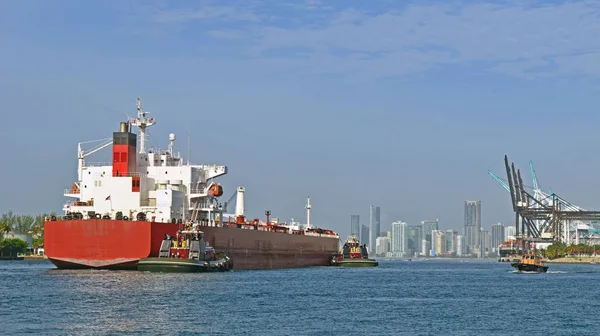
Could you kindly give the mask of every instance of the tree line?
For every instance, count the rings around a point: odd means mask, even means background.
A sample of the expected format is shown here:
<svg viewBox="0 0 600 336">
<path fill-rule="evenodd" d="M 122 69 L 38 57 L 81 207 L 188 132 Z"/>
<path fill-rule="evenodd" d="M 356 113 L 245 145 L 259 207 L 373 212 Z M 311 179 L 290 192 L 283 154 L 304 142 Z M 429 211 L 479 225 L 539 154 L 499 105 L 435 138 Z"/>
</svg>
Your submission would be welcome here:
<svg viewBox="0 0 600 336">
<path fill-rule="evenodd" d="M 14 257 L 21 253 L 25 253 L 28 248 L 27 242 L 17 238 L 4 238 L 0 237 L 0 257 Z"/>
<path fill-rule="evenodd" d="M 570 244 L 570 245 L 560 242 L 555 242 L 542 251 L 545 257 L 552 259 L 563 257 L 584 255 L 589 256 L 593 255 L 600 254 L 600 245 Z"/>
<path fill-rule="evenodd" d="M 4 213 L 0 216 L 0 231 L 5 237 L 4 246 L 9 239 L 6 234 L 11 232 L 19 234 L 30 234 L 33 239 L 33 248 L 37 248 L 43 245 L 44 223 L 45 216 L 57 215 L 55 213 L 36 215 L 15 215 L 11 209 L 8 212 Z"/>
</svg>

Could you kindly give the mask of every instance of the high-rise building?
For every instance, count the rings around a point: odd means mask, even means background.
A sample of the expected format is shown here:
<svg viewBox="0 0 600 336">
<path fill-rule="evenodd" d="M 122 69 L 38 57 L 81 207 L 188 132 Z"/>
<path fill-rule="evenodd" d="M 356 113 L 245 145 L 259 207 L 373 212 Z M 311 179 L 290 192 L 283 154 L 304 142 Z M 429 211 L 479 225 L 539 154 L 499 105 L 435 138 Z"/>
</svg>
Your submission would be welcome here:
<svg viewBox="0 0 600 336">
<path fill-rule="evenodd" d="M 468 253 L 476 253 L 480 252 L 481 248 L 481 244 L 480 240 L 481 236 L 481 201 L 470 201 L 465 201 L 464 216 L 464 232 Z"/>
<path fill-rule="evenodd" d="M 369 229 L 370 229 L 369 235 L 370 237 L 369 241 L 371 246 L 369 251 L 375 251 L 376 245 L 376 238 L 380 236 L 380 207 L 372 205 L 370 207 L 370 225 Z"/>
<path fill-rule="evenodd" d="M 457 256 L 461 256 L 466 253 L 464 249 L 465 249 L 465 237 L 462 235 L 458 235 L 456 239 L 456 252 Z"/>
<path fill-rule="evenodd" d="M 505 226 L 504 230 L 504 239 L 506 240 L 511 239 L 508 237 L 512 237 L 514 240 L 516 233 L 516 229 L 514 225 L 510 226 Z"/>
<path fill-rule="evenodd" d="M 428 240 L 424 239 L 422 239 L 421 251 L 421 255 L 426 256 L 430 256 L 430 248 L 431 246 Z"/>
<path fill-rule="evenodd" d="M 411 255 L 417 252 L 421 251 L 422 232 L 422 227 L 419 225 L 413 225 L 409 227 L 408 244 L 409 252 Z"/>
<path fill-rule="evenodd" d="M 480 241 L 481 243 L 480 248 L 480 252 L 479 257 L 486 257 L 487 255 L 490 251 L 490 236 L 489 231 L 485 230 L 482 230 L 481 233 Z"/>
<path fill-rule="evenodd" d="M 360 219 L 359 215 L 351 215 L 351 226 L 350 230 L 351 234 L 352 235 L 356 237 L 360 240 Z"/>
<path fill-rule="evenodd" d="M 456 238 L 458 234 L 456 230 L 451 229 L 445 231 L 446 245 L 446 251 L 449 253 L 455 253 L 456 251 Z"/>
<path fill-rule="evenodd" d="M 434 219 L 436 220 L 426 220 L 421 222 L 422 232 L 422 239 L 424 239 L 428 241 L 430 248 L 433 248 L 432 231 L 437 230 L 438 230 L 438 225 L 439 219 Z"/>
<path fill-rule="evenodd" d="M 501 223 L 497 223 L 492 225 L 491 238 L 491 242 L 490 247 L 493 252 L 497 251 L 499 245 L 501 245 L 505 238 L 504 239 L 504 234 L 505 230 L 504 225 Z"/>
<path fill-rule="evenodd" d="M 360 240 L 360 244 L 366 244 L 368 249 L 369 247 L 370 249 L 369 243 L 370 245 L 369 234 L 369 228 L 365 225 L 361 225 L 361 229 Z"/>
<path fill-rule="evenodd" d="M 409 227 L 407 223 L 402 221 L 392 222 L 392 246 L 391 248 L 392 252 L 397 252 L 404 256 L 408 256 L 409 254 L 408 242 L 409 234 Z"/>
<path fill-rule="evenodd" d="M 381 256 L 383 256 L 389 252 L 390 252 L 390 238 L 386 237 L 377 237 L 376 242 L 376 255 Z"/>
<path fill-rule="evenodd" d="M 432 233 L 432 242 L 433 242 L 431 246 L 431 256 L 437 256 L 445 254 L 447 252 L 446 245 L 446 237 L 444 231 L 440 230 L 433 230 Z"/>
</svg>

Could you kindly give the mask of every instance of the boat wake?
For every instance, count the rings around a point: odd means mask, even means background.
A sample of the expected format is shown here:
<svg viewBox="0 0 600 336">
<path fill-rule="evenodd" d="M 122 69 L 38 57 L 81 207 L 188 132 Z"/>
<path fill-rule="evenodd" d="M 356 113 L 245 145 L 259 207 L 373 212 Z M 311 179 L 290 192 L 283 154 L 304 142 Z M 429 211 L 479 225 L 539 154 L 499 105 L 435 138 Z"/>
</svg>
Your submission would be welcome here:
<svg viewBox="0 0 600 336">
<path fill-rule="evenodd" d="M 523 271 L 519 272 L 518 270 L 512 270 L 508 272 L 510 273 L 519 274 L 545 274 L 543 273 L 532 271 Z M 565 274 L 568 272 L 562 271 L 547 271 L 546 274 Z"/>
</svg>

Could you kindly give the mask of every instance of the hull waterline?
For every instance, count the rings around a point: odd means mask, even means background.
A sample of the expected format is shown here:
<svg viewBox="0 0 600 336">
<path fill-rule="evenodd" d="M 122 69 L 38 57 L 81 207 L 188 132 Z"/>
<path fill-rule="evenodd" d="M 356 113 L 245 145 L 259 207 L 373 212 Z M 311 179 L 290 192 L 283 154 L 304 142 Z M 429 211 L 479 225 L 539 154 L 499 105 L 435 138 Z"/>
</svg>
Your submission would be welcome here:
<svg viewBox="0 0 600 336">
<path fill-rule="evenodd" d="M 378 266 L 378 262 L 374 260 L 370 259 L 344 259 L 332 263 L 332 266 L 345 267 L 374 267 Z"/>
<path fill-rule="evenodd" d="M 522 273 L 546 273 L 548 269 L 548 266 L 528 265 L 527 264 L 513 263 L 512 266 L 514 268 L 519 272 Z"/>
<path fill-rule="evenodd" d="M 144 258 L 139 261 L 136 268 L 140 271 L 170 273 L 187 273 L 206 272 L 208 267 L 204 262 L 187 259 L 154 258 Z"/>
</svg>

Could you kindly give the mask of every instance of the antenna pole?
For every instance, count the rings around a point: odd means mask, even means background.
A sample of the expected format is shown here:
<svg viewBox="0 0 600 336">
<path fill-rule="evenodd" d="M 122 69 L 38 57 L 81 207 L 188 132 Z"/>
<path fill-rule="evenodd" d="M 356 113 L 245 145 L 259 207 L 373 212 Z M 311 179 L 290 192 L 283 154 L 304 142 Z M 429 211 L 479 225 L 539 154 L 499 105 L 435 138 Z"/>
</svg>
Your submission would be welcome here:
<svg viewBox="0 0 600 336">
<path fill-rule="evenodd" d="M 140 146 L 139 153 L 146 153 L 146 128 L 155 124 L 154 118 L 146 118 L 146 115 L 151 112 L 144 112 L 142 109 L 141 98 L 137 97 L 137 118 L 130 120 L 132 125 L 139 127 L 140 141 Z"/>
<path fill-rule="evenodd" d="M 139 119 L 140 123 L 138 126 L 140 130 L 140 149 L 139 153 L 144 153 L 146 152 L 145 148 L 146 144 L 146 135 L 145 133 L 146 125 L 143 119 L 146 119 L 144 118 L 144 114 L 142 111 L 141 99 L 138 96 L 137 101 L 137 109 L 138 121 Z"/>
<path fill-rule="evenodd" d="M 307 228 L 309 228 L 311 227 L 310 222 L 310 209 L 311 211 L 310 197 L 307 197 L 306 214 L 307 220 Z"/>
</svg>

